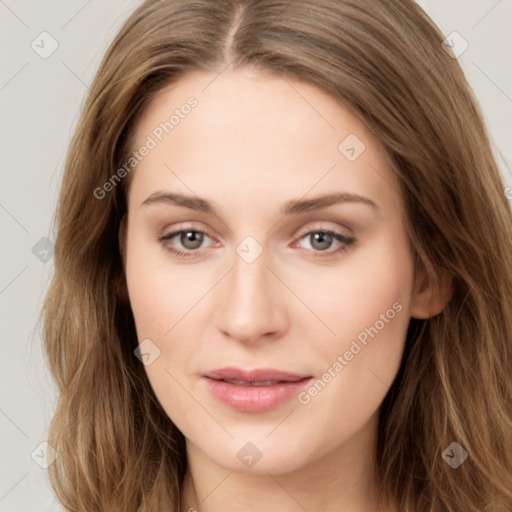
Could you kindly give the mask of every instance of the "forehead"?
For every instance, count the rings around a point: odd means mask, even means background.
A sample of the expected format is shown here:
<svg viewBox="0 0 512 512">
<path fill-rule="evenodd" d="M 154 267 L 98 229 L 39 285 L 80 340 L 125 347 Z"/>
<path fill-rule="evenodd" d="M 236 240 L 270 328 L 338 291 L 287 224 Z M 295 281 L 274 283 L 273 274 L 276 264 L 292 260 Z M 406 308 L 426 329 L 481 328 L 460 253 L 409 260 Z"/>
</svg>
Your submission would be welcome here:
<svg viewBox="0 0 512 512">
<path fill-rule="evenodd" d="M 246 69 L 215 74 L 196 72 L 190 73 L 161 91 L 148 107 L 136 127 L 133 148 L 138 149 L 151 138 L 155 145 L 137 165 L 131 176 L 138 200 L 164 187 L 199 190 L 201 196 L 220 195 L 226 199 L 226 191 L 236 191 L 242 203 L 260 193 L 260 199 L 268 198 L 269 191 L 279 190 L 282 194 L 299 197 L 311 191 L 317 193 L 325 192 L 335 187 L 378 197 L 397 189 L 384 190 L 383 183 L 389 185 L 395 178 L 389 168 L 383 146 L 360 119 L 345 105 L 320 89 L 308 83 L 278 76 L 270 76 Z"/>
<path fill-rule="evenodd" d="M 195 71 L 187 74 L 176 82 L 161 90 L 146 110 L 136 129 L 136 142 L 141 143 L 146 135 L 161 124 L 167 122 L 176 112 L 172 134 L 174 139 L 179 138 L 179 132 L 188 132 L 185 125 L 192 124 L 198 138 L 210 129 L 209 140 L 221 129 L 223 133 L 246 137 L 249 147 L 259 142 L 282 144 L 285 138 L 295 142 L 298 138 L 315 136 L 315 143 L 322 137 L 328 144 L 336 131 L 340 136 L 346 129 L 353 129 L 365 137 L 370 136 L 364 124 L 344 105 L 325 92 L 311 84 L 286 77 L 266 74 L 245 68 L 240 70 L 223 72 L 218 75 Z M 190 110 L 192 120 L 182 124 L 183 116 L 180 112 L 190 98 L 195 98 L 197 106 Z M 279 139 L 275 140 L 276 129 L 281 133 Z M 182 125 L 178 131 L 178 124 Z"/>
</svg>

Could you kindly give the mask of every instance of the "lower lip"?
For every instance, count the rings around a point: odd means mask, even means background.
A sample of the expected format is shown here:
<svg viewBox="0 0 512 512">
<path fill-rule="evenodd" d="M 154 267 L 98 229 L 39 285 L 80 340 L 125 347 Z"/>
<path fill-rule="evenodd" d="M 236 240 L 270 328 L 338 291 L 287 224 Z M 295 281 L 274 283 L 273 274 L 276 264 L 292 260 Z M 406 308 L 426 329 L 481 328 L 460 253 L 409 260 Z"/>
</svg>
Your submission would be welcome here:
<svg viewBox="0 0 512 512">
<path fill-rule="evenodd" d="M 311 378 L 307 378 L 294 382 L 282 382 L 277 384 L 266 386 L 245 386 L 235 385 L 227 382 L 204 377 L 211 393 L 222 403 L 236 410 L 244 412 L 262 412 L 270 410 L 290 400 L 295 396 L 310 382 Z"/>
</svg>

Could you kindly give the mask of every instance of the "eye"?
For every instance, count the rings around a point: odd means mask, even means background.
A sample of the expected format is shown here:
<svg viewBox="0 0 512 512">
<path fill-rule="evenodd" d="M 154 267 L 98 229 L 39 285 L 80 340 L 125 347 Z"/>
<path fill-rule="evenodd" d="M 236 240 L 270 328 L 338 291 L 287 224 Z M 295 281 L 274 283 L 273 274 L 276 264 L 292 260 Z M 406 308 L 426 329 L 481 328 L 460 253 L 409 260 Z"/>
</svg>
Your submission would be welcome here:
<svg viewBox="0 0 512 512">
<path fill-rule="evenodd" d="M 348 237 L 338 232 L 327 229 L 317 229 L 319 230 L 309 231 L 305 235 L 301 236 L 299 240 L 309 240 L 310 249 L 315 253 L 314 256 L 319 257 L 331 256 L 338 253 L 343 252 L 349 248 L 357 240 L 353 237 Z M 336 241 L 339 245 L 333 250 L 328 250 Z"/>
<path fill-rule="evenodd" d="M 160 236 L 159 240 L 167 250 L 181 257 L 193 257 L 198 251 L 205 239 L 206 238 L 212 239 L 206 233 L 192 228 L 184 228 L 186 229 L 177 230 L 171 233 Z M 181 245 L 185 250 L 180 250 L 180 245 Z M 175 247 L 178 243 L 178 248 Z"/>
<path fill-rule="evenodd" d="M 201 251 L 202 246 L 206 239 L 214 240 L 204 232 L 193 228 L 184 228 L 158 237 L 158 239 L 165 249 L 181 258 L 188 258 L 197 256 Z M 345 251 L 357 240 L 353 237 L 348 237 L 338 232 L 328 229 L 321 228 L 304 233 L 298 241 L 309 240 L 310 248 L 306 248 L 314 253 L 314 257 L 328 257 Z M 337 245 L 334 249 L 330 249 L 335 242 Z M 297 246 L 298 242 L 296 242 L 291 246 Z"/>
</svg>

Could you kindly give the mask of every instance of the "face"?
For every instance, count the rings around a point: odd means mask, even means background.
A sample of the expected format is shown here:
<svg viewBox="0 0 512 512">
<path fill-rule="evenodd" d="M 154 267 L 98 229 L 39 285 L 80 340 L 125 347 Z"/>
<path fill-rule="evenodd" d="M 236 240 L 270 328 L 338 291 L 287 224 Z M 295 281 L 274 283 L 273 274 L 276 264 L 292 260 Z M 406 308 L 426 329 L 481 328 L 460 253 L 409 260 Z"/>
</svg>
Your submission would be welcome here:
<svg viewBox="0 0 512 512">
<path fill-rule="evenodd" d="M 166 89 L 154 100 L 137 126 L 135 149 L 149 146 L 130 176 L 125 253 L 127 286 L 147 374 L 161 406 L 187 439 L 187 447 L 229 470 L 278 473 L 298 469 L 349 446 L 355 439 L 375 434 L 379 407 L 397 372 L 414 303 L 412 254 L 406 234 L 404 204 L 380 143 L 348 108 L 308 83 L 266 76 L 245 70 L 213 75 L 194 72 Z M 176 113 L 171 130 L 168 117 Z"/>
</svg>

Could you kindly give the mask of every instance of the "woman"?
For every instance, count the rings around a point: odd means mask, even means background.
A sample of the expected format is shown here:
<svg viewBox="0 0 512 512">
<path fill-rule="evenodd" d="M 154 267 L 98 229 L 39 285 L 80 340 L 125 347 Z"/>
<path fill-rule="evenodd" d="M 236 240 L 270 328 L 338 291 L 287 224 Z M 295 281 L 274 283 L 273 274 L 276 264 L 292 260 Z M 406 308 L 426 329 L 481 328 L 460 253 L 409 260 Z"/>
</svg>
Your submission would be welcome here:
<svg viewBox="0 0 512 512">
<path fill-rule="evenodd" d="M 461 511 L 512 511 L 512 265 L 512 216 L 478 107 L 457 61 L 442 46 L 444 36 L 416 4 L 409 1 L 153 1 L 144 2 L 126 22 L 107 52 L 93 83 L 69 151 L 59 203 L 54 276 L 44 309 L 46 351 L 60 394 L 48 441 L 60 452 L 49 473 L 57 496 L 68 511 L 228 510 Z"/>
</svg>

